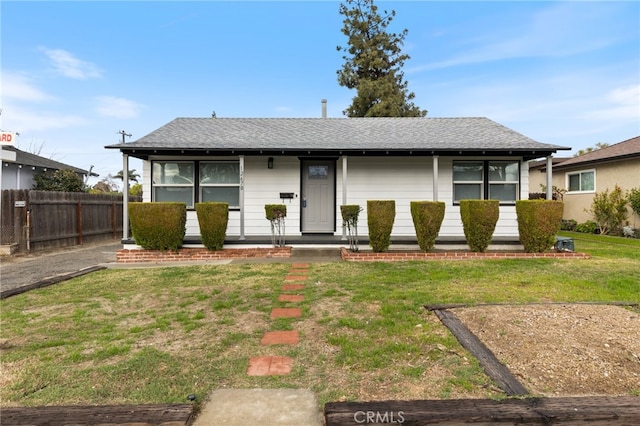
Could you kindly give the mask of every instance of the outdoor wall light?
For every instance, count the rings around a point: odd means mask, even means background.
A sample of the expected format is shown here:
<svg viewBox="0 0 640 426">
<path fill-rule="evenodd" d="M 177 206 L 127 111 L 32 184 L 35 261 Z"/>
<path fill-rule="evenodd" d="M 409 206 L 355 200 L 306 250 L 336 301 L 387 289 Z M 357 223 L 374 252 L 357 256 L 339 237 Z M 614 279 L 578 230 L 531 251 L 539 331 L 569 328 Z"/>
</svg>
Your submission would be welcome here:
<svg viewBox="0 0 640 426">
<path fill-rule="evenodd" d="M 267 165 L 268 169 L 273 169 L 274 160 L 273 157 L 269 157 L 268 160 Z"/>
</svg>

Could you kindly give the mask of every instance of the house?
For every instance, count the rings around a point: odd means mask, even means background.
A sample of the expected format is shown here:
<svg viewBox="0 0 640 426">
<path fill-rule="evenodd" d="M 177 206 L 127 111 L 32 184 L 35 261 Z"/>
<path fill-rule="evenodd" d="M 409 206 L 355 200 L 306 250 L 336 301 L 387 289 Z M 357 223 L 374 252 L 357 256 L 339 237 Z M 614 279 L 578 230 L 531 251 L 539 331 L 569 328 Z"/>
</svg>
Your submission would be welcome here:
<svg viewBox="0 0 640 426">
<path fill-rule="evenodd" d="M 17 189 L 32 189 L 35 184 L 34 176 L 38 173 L 46 171 L 65 170 L 69 169 L 73 171 L 77 174 L 84 180 L 89 173 L 88 171 L 27 152 L 21 150 L 11 145 L 2 145 L 0 152 L 0 187 L 2 190 Z"/>
<path fill-rule="evenodd" d="M 360 235 L 367 236 L 366 202 L 375 199 L 391 199 L 396 201 L 396 217 L 391 238 L 416 238 L 410 211 L 410 200 L 437 200 L 446 202 L 445 218 L 439 236 L 440 240 L 465 240 L 459 213 L 459 200 L 470 198 L 491 198 L 501 200 L 500 218 L 494 235 L 496 239 L 518 241 L 515 200 L 529 198 L 528 160 L 551 156 L 557 151 L 569 148 L 538 142 L 486 118 L 178 118 L 133 142 L 106 146 L 123 153 L 123 170 L 128 170 L 129 156 L 143 160 L 143 201 L 180 201 L 188 205 L 186 238 L 200 237 L 194 203 L 209 201 L 229 202 L 230 210 L 227 238 L 231 242 L 271 236 L 270 224 L 265 218 L 264 204 L 282 203 L 287 206 L 286 235 L 304 242 L 320 236 L 344 237 L 339 205 L 358 204 L 364 208 L 358 228 Z"/>
<path fill-rule="evenodd" d="M 613 189 L 617 185 L 625 191 L 635 188 L 640 188 L 640 136 L 639 136 L 581 155 L 563 160 L 553 165 L 553 185 L 566 191 L 563 198 L 564 204 L 564 218 L 576 220 L 579 224 L 593 219 L 589 212 L 595 193 Z M 539 188 L 546 180 L 546 164 L 532 165 L 530 179 L 532 192 L 540 192 Z M 640 217 L 629 210 L 628 221 L 633 228 L 640 228 Z"/>
</svg>

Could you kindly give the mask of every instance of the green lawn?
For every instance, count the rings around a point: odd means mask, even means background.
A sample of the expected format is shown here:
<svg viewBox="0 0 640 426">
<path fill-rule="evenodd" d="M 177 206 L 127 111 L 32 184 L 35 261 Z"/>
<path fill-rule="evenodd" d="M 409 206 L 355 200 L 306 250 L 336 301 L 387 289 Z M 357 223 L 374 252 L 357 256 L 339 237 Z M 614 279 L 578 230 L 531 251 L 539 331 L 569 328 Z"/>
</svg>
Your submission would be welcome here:
<svg viewBox="0 0 640 426">
<path fill-rule="evenodd" d="M 0 401 L 3 406 L 185 402 L 189 393 L 204 397 L 215 388 L 299 387 L 314 390 L 322 403 L 330 400 L 409 399 L 503 396 L 470 355 L 423 305 L 441 303 L 614 302 L 640 303 L 640 240 L 563 233 L 575 239 L 576 250 L 593 255 L 587 260 L 527 259 L 471 261 L 437 261 L 394 263 L 334 263 L 312 264 L 306 290 L 301 319 L 269 320 L 270 309 L 288 305 L 277 301 L 289 264 L 252 264 L 128 270 L 105 270 L 1 301 L 1 350 Z M 279 355 L 294 357 L 294 369 L 290 375 L 274 377 L 250 377 L 245 374 L 250 356 Z M 260 346 L 260 339 L 265 331 L 298 329 L 302 339 L 297 346 Z"/>
</svg>

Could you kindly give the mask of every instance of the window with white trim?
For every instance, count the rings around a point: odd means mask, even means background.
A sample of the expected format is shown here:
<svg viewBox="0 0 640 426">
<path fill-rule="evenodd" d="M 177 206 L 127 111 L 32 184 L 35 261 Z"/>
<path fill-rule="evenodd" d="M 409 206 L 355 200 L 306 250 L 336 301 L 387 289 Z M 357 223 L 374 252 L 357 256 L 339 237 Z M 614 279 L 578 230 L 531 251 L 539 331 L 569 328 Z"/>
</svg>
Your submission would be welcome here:
<svg viewBox="0 0 640 426">
<path fill-rule="evenodd" d="M 519 161 L 453 161 L 453 188 L 454 204 L 463 199 L 497 199 L 502 204 L 514 203 L 519 199 L 520 165 Z"/>
<path fill-rule="evenodd" d="M 154 161 L 152 165 L 152 201 L 159 202 L 184 202 L 188 208 L 194 208 L 196 202 L 225 202 L 229 204 L 229 208 L 239 208 L 240 200 L 240 169 L 238 161 Z"/>
<path fill-rule="evenodd" d="M 587 170 L 583 171 L 566 173 L 566 181 L 568 192 L 595 192 L 595 170 Z"/>
</svg>

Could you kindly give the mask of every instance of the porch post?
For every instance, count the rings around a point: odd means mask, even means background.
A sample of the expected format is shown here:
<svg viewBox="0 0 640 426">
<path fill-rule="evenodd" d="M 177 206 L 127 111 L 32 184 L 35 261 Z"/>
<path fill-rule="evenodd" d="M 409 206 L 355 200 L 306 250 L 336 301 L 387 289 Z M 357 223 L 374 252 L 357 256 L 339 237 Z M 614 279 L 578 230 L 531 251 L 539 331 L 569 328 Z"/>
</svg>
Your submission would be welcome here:
<svg viewBox="0 0 640 426">
<path fill-rule="evenodd" d="M 546 199 L 550 201 L 553 197 L 552 184 L 552 156 L 550 155 L 546 157 L 547 162 L 546 173 Z"/>
<path fill-rule="evenodd" d="M 342 204 L 345 205 L 347 204 L 347 156 L 343 156 L 342 159 Z M 342 240 L 347 240 L 346 232 L 346 228 L 343 222 L 342 231 Z"/>
<path fill-rule="evenodd" d="M 129 190 L 128 179 L 129 161 L 128 154 L 123 153 L 123 213 L 123 220 L 122 224 L 123 240 L 127 240 L 129 236 L 128 206 L 129 200 Z"/>
<path fill-rule="evenodd" d="M 438 201 L 438 185 L 439 179 L 438 181 L 439 169 L 439 156 L 434 154 L 433 159 L 433 201 Z"/>
<path fill-rule="evenodd" d="M 244 193 L 244 159 L 245 161 L 244 155 L 239 155 L 239 171 L 240 185 L 239 192 L 240 190 L 239 196 L 240 218 L 240 235 L 239 240 L 245 240 L 244 226 L 245 224 Z"/>
</svg>

